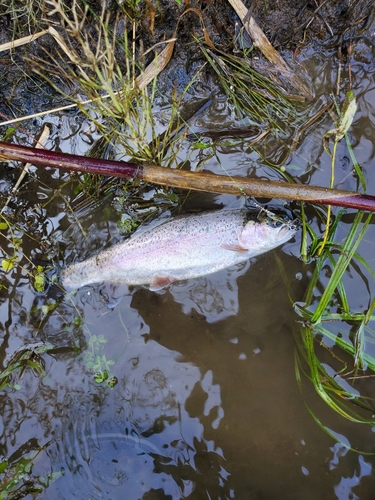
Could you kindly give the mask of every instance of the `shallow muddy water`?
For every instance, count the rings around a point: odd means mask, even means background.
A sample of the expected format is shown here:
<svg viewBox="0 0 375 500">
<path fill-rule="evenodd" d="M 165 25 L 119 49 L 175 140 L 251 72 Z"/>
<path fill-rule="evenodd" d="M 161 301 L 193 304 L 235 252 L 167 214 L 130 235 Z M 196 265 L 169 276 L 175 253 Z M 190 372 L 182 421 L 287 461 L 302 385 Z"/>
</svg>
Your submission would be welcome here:
<svg viewBox="0 0 375 500">
<path fill-rule="evenodd" d="M 292 303 L 303 299 L 315 263 L 305 264 L 300 259 L 300 232 L 290 243 L 237 268 L 173 285 L 159 294 L 140 287 L 131 289 L 107 284 L 84 288 L 73 294 L 58 297 L 56 309 L 48 310 L 54 298 L 52 289 L 47 295 L 36 292 L 19 267 L 4 276 L 0 299 L 1 359 L 5 367 L 18 349 L 34 346 L 35 353 L 42 343 L 51 350 L 33 359 L 43 362 L 45 373 L 39 374 L 29 368 L 9 387 L 3 388 L 0 403 L 0 455 L 16 468 L 24 457 L 33 459 L 23 479 L 25 498 L 33 498 L 31 484 L 40 490 L 33 496 L 42 499 L 239 499 L 372 499 L 374 490 L 375 428 L 351 423 L 338 416 L 322 402 L 307 379 L 303 380 L 303 395 L 295 378 L 295 352 L 300 323 Z M 43 208 L 35 208 L 35 199 L 43 205 L 68 174 L 57 171 L 33 169 L 38 180 L 30 179 L 19 209 L 26 217 L 25 227 L 14 232 L 22 239 L 22 251 L 33 258 L 50 258 L 63 263 L 80 260 L 121 239 L 111 196 L 85 206 L 73 216 L 60 196 Z M 368 183 L 368 193 L 375 193 L 374 169 L 375 121 L 373 73 L 369 73 L 369 61 L 358 58 L 352 64 L 354 90 L 358 98 L 359 108 L 349 135 Z M 193 169 L 203 164 L 209 170 L 222 174 L 221 165 L 231 174 L 255 173 L 277 178 L 255 153 L 248 150 L 245 140 L 217 144 L 214 156 L 204 149 L 189 156 Z M 330 178 L 330 159 L 322 148 L 321 137 L 333 124 L 327 116 L 313 130 L 292 156 L 285 169 L 303 181 L 328 186 Z M 85 152 L 93 134 L 89 124 L 70 115 L 53 120 L 49 146 L 76 153 Z M 374 285 L 365 272 L 352 267 L 345 278 L 349 300 L 353 307 L 365 311 Z M 334 86 L 335 69 L 330 59 L 316 55 L 307 63 L 318 94 Z M 237 197 L 191 194 L 182 209 L 239 207 L 244 201 Z M 357 181 L 343 140 L 337 151 L 336 187 L 355 190 Z M 222 100 L 214 101 L 195 126 L 207 127 L 217 105 L 226 129 L 233 124 L 230 108 L 225 115 Z M 375 228 L 372 223 L 358 252 L 374 266 Z M 95 372 L 106 368 L 117 383 L 111 388 L 94 380 Z M 357 454 L 327 435 L 312 418 L 307 408 L 343 443 L 358 450 Z M 349 210 L 339 227 L 338 236 L 344 238 L 353 219 Z M 361 390 L 374 395 L 372 379 L 361 383 Z M 315 212 L 307 208 L 312 226 L 321 231 Z M 4 191 L 16 176 L 10 168 L 3 182 Z M 267 156 L 277 155 L 280 145 L 270 141 Z M 22 229 L 36 236 L 34 242 L 23 236 Z"/>
</svg>

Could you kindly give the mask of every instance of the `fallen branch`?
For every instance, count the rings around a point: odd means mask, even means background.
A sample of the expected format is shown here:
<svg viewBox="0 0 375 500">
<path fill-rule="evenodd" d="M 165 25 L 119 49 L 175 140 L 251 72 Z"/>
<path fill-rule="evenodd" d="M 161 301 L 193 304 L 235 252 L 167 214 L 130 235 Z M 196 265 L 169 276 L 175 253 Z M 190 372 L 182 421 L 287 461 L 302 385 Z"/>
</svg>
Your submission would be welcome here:
<svg viewBox="0 0 375 500">
<path fill-rule="evenodd" d="M 168 168 L 146 163 L 140 164 L 110 160 L 91 158 L 0 142 L 0 159 L 27 162 L 35 165 L 63 169 L 78 172 L 126 178 L 133 178 L 157 184 L 179 188 L 209 192 L 270 198 L 277 198 L 321 204 L 339 206 L 375 212 L 375 196 L 365 195 L 355 192 L 274 181 L 266 181 L 235 176 L 231 177 L 202 172 L 198 173 Z"/>
</svg>

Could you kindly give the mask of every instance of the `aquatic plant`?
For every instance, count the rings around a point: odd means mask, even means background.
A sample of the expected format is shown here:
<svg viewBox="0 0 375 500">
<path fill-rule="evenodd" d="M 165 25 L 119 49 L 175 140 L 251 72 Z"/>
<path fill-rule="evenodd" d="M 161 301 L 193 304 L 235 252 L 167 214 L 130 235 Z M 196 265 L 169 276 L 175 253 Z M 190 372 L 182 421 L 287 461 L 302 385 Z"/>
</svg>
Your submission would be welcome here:
<svg viewBox="0 0 375 500">
<path fill-rule="evenodd" d="M 85 355 L 85 360 L 87 368 L 94 373 L 94 379 L 98 384 L 105 382 L 112 389 L 117 383 L 117 378 L 113 375 L 110 376 L 111 367 L 116 362 L 113 360 L 107 360 L 106 355 L 101 353 L 101 346 L 107 342 L 106 338 L 102 335 L 91 335 L 89 341 L 89 345 Z"/>
<path fill-rule="evenodd" d="M 296 118 L 296 102 L 292 100 L 293 96 L 288 97 L 284 90 L 267 76 L 254 69 L 246 58 L 220 53 L 208 48 L 204 44 L 200 44 L 202 52 L 205 57 L 218 77 L 221 87 L 234 107 L 239 117 L 247 117 L 263 128 L 268 128 L 273 131 L 281 131 L 285 134 L 289 127 L 293 125 Z"/>
<path fill-rule="evenodd" d="M 295 309 L 301 320 L 300 330 L 302 342 L 298 341 L 299 349 L 296 355 L 296 376 L 302 391 L 301 371 L 312 381 L 316 391 L 325 403 L 344 418 L 356 423 L 375 424 L 374 413 L 375 408 L 373 400 L 363 396 L 354 388 L 355 381 L 361 378 L 375 376 L 375 357 L 365 347 L 374 344 L 374 330 L 369 326 L 374 317 L 375 299 L 370 296 L 367 310 L 361 311 L 353 310 L 349 302 L 346 291 L 345 277 L 350 267 L 358 266 L 374 280 L 375 274 L 370 265 L 357 251 L 373 218 L 372 214 L 365 214 L 362 210 L 356 213 L 343 244 L 335 241 L 335 235 L 344 214 L 343 210 L 339 212 L 332 224 L 330 206 L 327 210 L 326 230 L 323 238 L 319 238 L 305 222 L 304 239 L 308 231 L 312 239 L 310 254 L 316 257 L 315 268 L 310 280 L 303 302 L 295 303 Z M 343 106 L 340 118 L 333 129 L 323 137 L 324 144 L 331 157 L 331 187 L 333 184 L 337 144 L 345 136 L 352 122 L 356 109 L 354 93 L 349 91 Z M 347 142 L 351 157 L 365 191 L 366 185 L 353 151 L 349 142 Z M 311 408 L 308 408 L 312 416 L 321 427 L 336 439 L 320 420 Z M 319 281 L 326 275 L 330 276 L 321 293 L 319 290 Z M 326 141 L 332 134 L 334 138 L 332 153 L 328 148 Z M 325 355 L 329 351 L 331 358 L 322 362 L 322 346 Z M 337 346 L 343 353 L 342 357 L 337 351 Z M 306 241 L 302 241 L 302 247 L 306 248 Z M 369 293 L 372 288 L 368 286 Z"/>
<path fill-rule="evenodd" d="M 342 245 L 334 243 L 334 234 L 343 212 L 338 216 L 330 230 L 325 246 L 318 259 L 303 301 L 295 304 L 295 309 L 301 320 L 301 330 L 302 340 L 296 366 L 297 379 L 301 385 L 300 370 L 304 370 L 302 361 L 303 357 L 310 368 L 306 372 L 320 397 L 333 409 L 343 416 L 355 422 L 374 424 L 373 407 L 355 391 L 349 392 L 348 386 L 342 387 L 339 380 L 344 380 L 350 375 L 359 376 L 360 371 L 375 371 L 375 358 L 365 350 L 366 342 L 372 342 L 373 332 L 368 324 L 373 318 L 375 303 L 373 299 L 366 312 L 352 311 L 345 292 L 344 275 L 354 259 L 368 271 L 375 280 L 375 274 L 357 252 L 358 247 L 366 232 L 373 215 L 359 211 L 356 215 L 347 237 Z M 337 364 L 338 357 L 333 353 L 333 346 L 337 345 L 344 352 L 350 355 L 352 366 L 343 364 L 339 379 L 327 371 L 327 363 L 320 362 L 321 346 L 326 344 L 331 346 L 327 350 L 331 352 L 333 365 Z M 330 270 L 330 277 L 320 297 L 316 298 L 316 290 L 323 271 L 328 266 Z M 353 403 L 371 412 L 371 416 L 359 415 Z M 331 328 L 334 323 L 341 325 L 339 334 L 333 332 Z"/>
<path fill-rule="evenodd" d="M 46 476 L 40 476 L 36 477 L 32 475 L 33 468 L 38 459 L 39 454 L 43 451 L 43 448 L 34 448 L 19 456 L 12 457 L 12 459 L 5 459 L 0 462 L 0 500 L 7 500 L 23 498 L 30 495 L 34 496 L 39 493 L 43 492 L 50 484 L 61 476 L 64 472 L 53 472 Z"/>
</svg>

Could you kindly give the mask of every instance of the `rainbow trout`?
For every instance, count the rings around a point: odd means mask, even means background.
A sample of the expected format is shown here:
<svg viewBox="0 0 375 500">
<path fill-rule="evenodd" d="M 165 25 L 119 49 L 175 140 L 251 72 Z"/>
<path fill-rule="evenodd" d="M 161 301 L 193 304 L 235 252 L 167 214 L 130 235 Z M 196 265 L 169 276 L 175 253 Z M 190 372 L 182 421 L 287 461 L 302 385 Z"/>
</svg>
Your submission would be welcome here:
<svg viewBox="0 0 375 500">
<path fill-rule="evenodd" d="M 90 284 L 104 282 L 132 285 L 149 285 L 151 290 L 159 290 L 176 281 L 203 276 L 242 262 L 277 247 L 291 239 L 298 229 L 294 222 L 268 216 L 264 216 L 261 220 L 258 214 L 244 210 L 238 210 L 213 211 L 190 215 L 179 216 L 146 231 L 137 231 L 128 239 L 80 263 L 73 264 L 62 271 L 61 277 L 63 286 L 68 290 L 74 289 Z"/>
</svg>

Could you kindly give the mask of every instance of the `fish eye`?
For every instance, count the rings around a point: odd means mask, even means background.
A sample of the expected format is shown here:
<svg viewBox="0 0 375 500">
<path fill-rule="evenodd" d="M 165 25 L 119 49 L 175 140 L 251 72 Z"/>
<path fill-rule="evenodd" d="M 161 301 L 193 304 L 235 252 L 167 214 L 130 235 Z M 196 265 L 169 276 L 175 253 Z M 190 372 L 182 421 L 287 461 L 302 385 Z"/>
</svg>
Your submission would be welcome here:
<svg viewBox="0 0 375 500">
<path fill-rule="evenodd" d="M 278 228 L 286 224 L 285 223 L 285 222 L 279 219 L 268 219 L 268 225 L 269 225 L 274 228 Z"/>
</svg>

